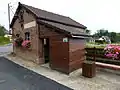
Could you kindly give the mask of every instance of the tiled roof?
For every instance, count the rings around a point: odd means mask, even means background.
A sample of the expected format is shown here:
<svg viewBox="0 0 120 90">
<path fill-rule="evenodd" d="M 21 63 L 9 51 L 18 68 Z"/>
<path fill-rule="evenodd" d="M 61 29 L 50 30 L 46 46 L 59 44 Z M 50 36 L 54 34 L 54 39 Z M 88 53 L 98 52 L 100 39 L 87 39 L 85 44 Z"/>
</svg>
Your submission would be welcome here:
<svg viewBox="0 0 120 90">
<path fill-rule="evenodd" d="M 34 7 L 19 3 L 19 5 L 16 11 L 16 12 L 15 16 L 14 16 L 10 26 L 11 28 L 17 18 L 16 19 L 16 15 L 19 11 L 21 7 L 23 7 L 28 10 L 36 16 L 37 20 L 50 25 L 63 30 L 71 34 L 86 34 L 82 31 L 87 28 L 87 27 L 83 25 L 68 17 L 60 15 L 54 13 L 39 9 Z"/>
<path fill-rule="evenodd" d="M 70 25 L 76 26 L 80 28 L 85 28 L 87 27 L 79 23 L 68 17 L 60 15 L 50 12 L 43 10 L 30 6 L 23 4 L 21 4 L 32 12 L 39 18 L 41 18 L 51 20 L 62 23 Z"/>
</svg>

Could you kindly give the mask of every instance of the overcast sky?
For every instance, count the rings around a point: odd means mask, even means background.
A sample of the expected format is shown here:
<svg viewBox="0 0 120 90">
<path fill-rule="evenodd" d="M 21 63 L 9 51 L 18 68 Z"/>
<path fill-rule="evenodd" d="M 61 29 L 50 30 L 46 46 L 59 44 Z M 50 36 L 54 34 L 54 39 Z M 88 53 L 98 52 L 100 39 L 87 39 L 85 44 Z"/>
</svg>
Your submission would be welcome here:
<svg viewBox="0 0 120 90">
<path fill-rule="evenodd" d="M 120 32 L 120 0 L 1 0 L 0 3 L 0 24 L 5 26 L 8 30 L 8 17 L 7 4 L 11 2 L 11 5 L 13 9 L 13 11 L 14 13 L 17 6 L 17 2 L 20 1 L 22 3 L 34 6 L 35 7 L 42 9 L 59 14 L 63 15 L 68 16 L 80 23 L 83 24 L 89 28 L 92 32 L 92 33 L 96 32 L 96 30 L 103 28 L 108 30 L 111 31 Z M 11 11 L 11 16 L 12 18 L 13 14 Z"/>
</svg>

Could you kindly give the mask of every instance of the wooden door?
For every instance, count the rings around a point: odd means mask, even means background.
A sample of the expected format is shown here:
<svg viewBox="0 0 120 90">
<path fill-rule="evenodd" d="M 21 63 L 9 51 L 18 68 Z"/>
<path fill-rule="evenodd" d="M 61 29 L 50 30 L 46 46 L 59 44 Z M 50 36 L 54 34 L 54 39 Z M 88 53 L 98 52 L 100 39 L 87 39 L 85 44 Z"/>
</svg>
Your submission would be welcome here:
<svg viewBox="0 0 120 90">
<path fill-rule="evenodd" d="M 63 42 L 62 39 L 58 39 L 60 38 L 56 39 L 51 39 L 50 42 L 50 67 L 53 69 L 55 69 L 62 72 L 67 73 L 69 72 L 69 43 L 67 42 Z"/>
</svg>

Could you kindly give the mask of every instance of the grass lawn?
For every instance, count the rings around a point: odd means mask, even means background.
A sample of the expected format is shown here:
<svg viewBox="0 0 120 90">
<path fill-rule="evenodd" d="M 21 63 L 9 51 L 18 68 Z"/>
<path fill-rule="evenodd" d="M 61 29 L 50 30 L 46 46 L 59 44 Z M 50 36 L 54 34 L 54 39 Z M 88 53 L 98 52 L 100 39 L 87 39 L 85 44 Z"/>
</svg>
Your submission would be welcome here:
<svg viewBox="0 0 120 90">
<path fill-rule="evenodd" d="M 6 37 L 0 36 L 0 46 L 2 46 L 10 43 L 10 39 Z"/>
</svg>

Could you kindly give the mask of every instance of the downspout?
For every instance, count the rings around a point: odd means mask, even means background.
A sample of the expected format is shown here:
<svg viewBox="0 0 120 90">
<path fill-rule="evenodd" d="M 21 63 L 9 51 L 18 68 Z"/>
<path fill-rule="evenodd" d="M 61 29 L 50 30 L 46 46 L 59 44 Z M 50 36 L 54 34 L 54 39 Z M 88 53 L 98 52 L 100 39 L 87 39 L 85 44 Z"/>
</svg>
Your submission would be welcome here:
<svg viewBox="0 0 120 90">
<path fill-rule="evenodd" d="M 40 27 L 38 23 L 36 21 L 37 27 L 36 25 L 37 30 L 36 34 L 37 32 L 38 44 L 37 42 L 38 46 L 37 44 L 38 49 L 37 47 L 38 51 L 37 49 L 38 58 L 37 63 L 40 64 L 40 44 L 39 46 L 40 42 L 40 39 L 39 41 L 40 37 Z"/>
</svg>

